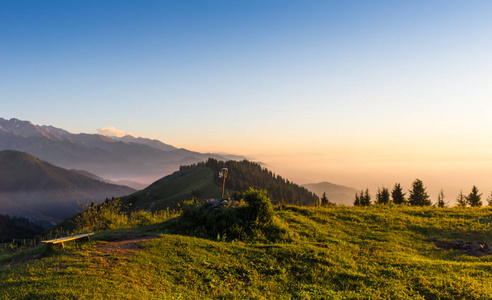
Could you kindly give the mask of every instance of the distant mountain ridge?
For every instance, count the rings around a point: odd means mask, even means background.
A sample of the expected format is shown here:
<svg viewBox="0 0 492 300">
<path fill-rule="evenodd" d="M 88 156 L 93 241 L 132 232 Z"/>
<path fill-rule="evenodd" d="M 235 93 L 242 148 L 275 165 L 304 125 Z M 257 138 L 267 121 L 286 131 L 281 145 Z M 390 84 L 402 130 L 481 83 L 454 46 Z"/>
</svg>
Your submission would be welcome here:
<svg viewBox="0 0 492 300">
<path fill-rule="evenodd" d="M 13 150 L 25 152 L 55 165 L 68 169 L 84 170 L 101 177 L 110 179 L 114 181 L 129 180 L 145 183 L 149 183 L 178 169 L 180 165 L 200 162 L 206 160 L 210 157 L 222 160 L 228 160 L 226 156 L 210 153 L 201 153 L 183 149 L 179 149 L 156 140 L 127 136 L 120 138 L 114 138 L 97 134 L 88 134 L 84 133 L 74 134 L 62 129 L 51 126 L 41 126 L 35 125 L 28 121 L 23 121 L 16 119 L 6 120 L 0 117 L 0 150 Z"/>
<path fill-rule="evenodd" d="M 52 139 L 61 139 L 62 137 L 70 134 L 69 132 L 62 129 L 56 128 L 52 126 L 37 126 L 27 121 L 23 121 L 13 118 L 9 120 L 4 119 L 0 117 L 0 131 L 11 133 L 18 136 L 25 137 L 44 137 Z"/>
<path fill-rule="evenodd" d="M 10 150 L 0 151 L 0 214 L 6 214 L 27 217 L 34 220 L 40 220 L 55 223 L 76 213 L 79 208 L 78 202 L 93 201 L 97 202 L 115 196 L 123 196 L 136 191 L 129 187 L 111 184 L 94 179 L 76 172 L 64 169 L 48 163 L 26 153 Z"/>
<path fill-rule="evenodd" d="M 359 192 L 354 188 L 335 184 L 325 181 L 325 182 L 305 184 L 303 186 L 320 197 L 326 192 L 327 197 L 330 202 L 337 204 L 349 205 L 353 205 L 355 194 Z"/>
<path fill-rule="evenodd" d="M 138 182 L 126 180 L 116 181 L 109 180 L 96 175 L 84 170 L 77 170 L 73 169 L 69 171 L 71 171 L 76 172 L 83 175 L 96 180 L 102 181 L 107 183 L 125 186 L 130 187 L 136 190 L 140 190 L 143 189 L 148 186 L 147 184 L 143 184 Z"/>
<path fill-rule="evenodd" d="M 121 137 L 117 137 L 111 136 L 112 139 L 129 143 L 135 143 L 147 145 L 157 149 L 165 151 L 170 151 L 177 150 L 179 149 L 175 147 L 161 142 L 161 141 L 153 139 L 144 138 L 140 137 L 136 138 L 130 135 L 128 135 Z"/>
</svg>

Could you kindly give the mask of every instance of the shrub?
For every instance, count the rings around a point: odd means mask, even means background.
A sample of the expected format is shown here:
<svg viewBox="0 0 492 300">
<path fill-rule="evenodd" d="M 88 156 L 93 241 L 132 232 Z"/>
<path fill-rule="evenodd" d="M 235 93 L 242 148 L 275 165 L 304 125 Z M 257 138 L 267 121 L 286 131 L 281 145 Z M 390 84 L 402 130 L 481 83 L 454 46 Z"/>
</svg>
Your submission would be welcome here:
<svg viewBox="0 0 492 300">
<path fill-rule="evenodd" d="M 119 198 L 115 198 L 113 199 L 109 199 L 103 203 L 96 205 L 94 203 L 81 205 L 82 211 L 76 216 L 74 220 L 76 231 L 80 232 L 85 231 L 94 231 L 124 228 L 147 225 L 159 222 L 163 222 L 177 216 L 179 213 L 172 211 L 146 212 L 142 210 L 132 212 L 129 215 L 121 210 L 121 202 Z"/>
<path fill-rule="evenodd" d="M 132 212 L 130 215 L 129 222 L 132 227 L 135 226 L 140 226 L 152 224 L 154 220 L 154 216 L 152 213 L 143 211 L 144 210 L 137 210 L 139 211 Z"/>
<path fill-rule="evenodd" d="M 267 224 L 272 222 L 273 218 L 273 209 L 271 201 L 268 197 L 266 190 L 256 190 L 251 188 L 244 193 L 244 201 L 248 204 L 249 219 L 250 221 L 257 222 L 260 224 Z"/>
<path fill-rule="evenodd" d="M 266 190 L 256 190 L 251 188 L 244 193 L 244 202 L 239 205 L 226 205 L 219 208 L 208 202 L 199 203 L 196 199 L 183 202 L 181 205 L 182 213 L 180 221 L 175 223 L 175 227 L 176 233 L 187 234 L 205 238 L 224 240 L 253 240 L 272 241 L 289 238 L 286 228 L 278 225 L 275 221 L 272 203 L 268 197 Z"/>
<path fill-rule="evenodd" d="M 114 198 L 98 205 L 96 205 L 92 202 L 91 204 L 79 204 L 82 210 L 76 217 L 75 220 L 76 230 L 80 231 L 95 230 L 105 230 L 118 228 L 120 223 L 124 221 L 125 216 L 121 212 L 121 203 L 119 198 Z"/>
</svg>

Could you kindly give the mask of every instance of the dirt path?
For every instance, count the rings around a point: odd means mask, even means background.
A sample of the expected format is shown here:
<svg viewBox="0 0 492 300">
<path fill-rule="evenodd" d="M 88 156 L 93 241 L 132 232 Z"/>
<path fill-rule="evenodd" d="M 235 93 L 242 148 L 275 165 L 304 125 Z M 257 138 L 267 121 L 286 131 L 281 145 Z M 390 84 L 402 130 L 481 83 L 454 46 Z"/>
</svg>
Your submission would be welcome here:
<svg viewBox="0 0 492 300">
<path fill-rule="evenodd" d="M 96 250 L 103 253 L 108 253 L 117 254 L 123 256 L 130 255 L 142 249 L 138 244 L 140 241 L 151 240 L 159 237 L 149 236 L 142 237 L 132 236 L 124 236 L 112 241 L 104 242 L 96 247 Z"/>
<path fill-rule="evenodd" d="M 142 241 L 155 239 L 159 237 L 153 236 L 143 236 L 127 235 L 125 236 L 119 236 L 114 238 L 109 241 L 98 241 L 98 245 L 96 246 L 95 250 L 104 254 L 115 254 L 122 257 L 131 255 L 143 249 L 137 244 Z M 26 257 L 15 259 L 14 260 L 0 265 L 0 270 L 10 267 L 17 266 L 26 263 L 26 262 L 42 258 L 44 256 L 41 254 L 34 254 Z"/>
<path fill-rule="evenodd" d="M 26 262 L 41 258 L 41 255 L 39 254 L 35 254 L 27 257 L 25 257 L 8 262 L 2 265 L 0 265 L 0 270 L 2 269 L 6 269 L 6 268 L 20 265 L 26 263 Z"/>
</svg>

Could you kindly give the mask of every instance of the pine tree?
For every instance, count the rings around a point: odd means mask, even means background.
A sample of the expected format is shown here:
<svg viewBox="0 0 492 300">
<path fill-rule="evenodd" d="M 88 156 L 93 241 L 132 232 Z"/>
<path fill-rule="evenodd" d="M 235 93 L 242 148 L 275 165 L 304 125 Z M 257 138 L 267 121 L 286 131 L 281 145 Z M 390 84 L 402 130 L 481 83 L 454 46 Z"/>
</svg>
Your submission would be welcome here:
<svg viewBox="0 0 492 300">
<path fill-rule="evenodd" d="M 393 201 L 394 204 L 402 204 L 406 203 L 406 201 L 404 197 L 405 195 L 405 193 L 403 193 L 400 183 L 396 183 L 393 189 L 391 194 Z"/>
<path fill-rule="evenodd" d="M 354 206 L 361 206 L 361 203 L 360 198 L 358 194 L 359 193 L 355 193 Z"/>
<path fill-rule="evenodd" d="M 413 183 L 412 184 L 412 190 L 409 191 L 410 195 L 409 196 L 409 204 L 413 206 L 429 206 L 433 203 L 430 200 L 422 181 L 419 179 L 415 179 Z"/>
<path fill-rule="evenodd" d="M 389 202 L 390 194 L 389 196 L 389 191 L 388 189 L 383 187 L 381 190 L 379 187 L 376 196 L 376 203 L 379 204 L 388 204 Z"/>
<path fill-rule="evenodd" d="M 364 193 L 361 190 L 361 205 L 364 206 L 370 206 L 371 204 L 371 196 L 369 195 L 369 191 L 367 188 Z"/>
<path fill-rule="evenodd" d="M 478 189 L 475 185 L 474 187 L 473 185 L 472 190 L 468 196 L 466 197 L 466 201 L 470 206 L 474 207 L 478 207 L 482 206 L 482 203 L 481 198 L 482 194 L 478 194 Z"/>
<path fill-rule="evenodd" d="M 466 207 L 467 203 L 466 198 L 463 194 L 461 189 L 460 192 L 456 199 L 456 205 L 462 207 Z"/>
<path fill-rule="evenodd" d="M 321 199 L 321 205 L 324 206 L 328 206 L 330 203 L 326 195 L 326 192 L 324 192 Z"/>
<path fill-rule="evenodd" d="M 441 207 L 442 208 L 447 207 L 447 202 L 444 201 L 445 196 L 443 192 L 443 190 L 442 188 L 439 194 L 438 193 L 437 207 Z"/>
<path fill-rule="evenodd" d="M 492 191 L 491 193 L 488 197 L 487 195 L 486 201 L 487 199 L 487 206 L 492 206 Z"/>
</svg>

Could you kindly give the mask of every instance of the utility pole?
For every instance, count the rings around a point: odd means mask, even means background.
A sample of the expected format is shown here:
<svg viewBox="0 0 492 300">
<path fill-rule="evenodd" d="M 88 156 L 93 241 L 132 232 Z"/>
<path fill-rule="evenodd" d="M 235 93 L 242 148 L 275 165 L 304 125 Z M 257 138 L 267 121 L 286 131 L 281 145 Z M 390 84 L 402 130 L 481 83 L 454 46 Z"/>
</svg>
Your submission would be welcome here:
<svg viewBox="0 0 492 300">
<path fill-rule="evenodd" d="M 220 172 L 219 173 L 219 178 L 223 178 L 223 180 L 222 195 L 221 199 L 224 199 L 225 183 L 226 177 L 227 179 L 228 169 L 226 168 L 222 168 Z"/>
</svg>

